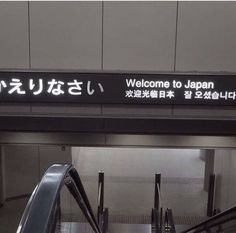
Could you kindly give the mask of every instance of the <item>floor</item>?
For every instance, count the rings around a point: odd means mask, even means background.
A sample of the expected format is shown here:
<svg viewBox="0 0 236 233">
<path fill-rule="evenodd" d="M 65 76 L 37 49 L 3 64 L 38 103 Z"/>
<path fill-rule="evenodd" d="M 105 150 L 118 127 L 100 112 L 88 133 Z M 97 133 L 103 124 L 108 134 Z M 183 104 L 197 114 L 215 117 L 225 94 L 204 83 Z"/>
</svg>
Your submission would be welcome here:
<svg viewBox="0 0 236 233">
<path fill-rule="evenodd" d="M 12 201 L 6 202 L 3 207 L 0 208 L 0 233 L 15 233 L 17 229 L 19 223 L 25 207 L 27 203 L 28 199 L 29 198 L 21 198 L 23 199 L 19 199 Z"/>
</svg>

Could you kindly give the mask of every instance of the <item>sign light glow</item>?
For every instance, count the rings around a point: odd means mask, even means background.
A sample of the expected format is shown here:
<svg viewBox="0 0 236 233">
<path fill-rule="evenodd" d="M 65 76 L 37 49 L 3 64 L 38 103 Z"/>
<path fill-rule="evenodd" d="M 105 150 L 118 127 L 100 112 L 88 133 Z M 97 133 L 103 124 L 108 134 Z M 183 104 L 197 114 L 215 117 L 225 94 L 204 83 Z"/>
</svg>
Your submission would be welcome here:
<svg viewBox="0 0 236 233">
<path fill-rule="evenodd" d="M 0 71 L 0 102 L 27 102 L 66 103 L 72 103 L 125 104 L 154 104 L 158 105 L 162 104 L 181 105 L 236 105 L 236 75 L 230 74 L 183 74 L 173 73 L 169 74 L 165 73 L 149 74 L 127 73 L 88 73 L 56 72 L 16 72 Z"/>
</svg>

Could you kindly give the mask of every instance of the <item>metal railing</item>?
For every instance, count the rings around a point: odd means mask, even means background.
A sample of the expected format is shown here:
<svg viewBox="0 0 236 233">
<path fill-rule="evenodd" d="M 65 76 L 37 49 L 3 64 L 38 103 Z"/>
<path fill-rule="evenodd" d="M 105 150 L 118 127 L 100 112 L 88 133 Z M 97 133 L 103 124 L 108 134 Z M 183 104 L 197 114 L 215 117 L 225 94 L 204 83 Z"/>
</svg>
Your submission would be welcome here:
<svg viewBox="0 0 236 233">
<path fill-rule="evenodd" d="M 59 212 L 60 198 L 60 191 L 65 184 L 74 198 L 81 209 L 84 215 L 95 233 L 102 233 L 94 214 L 83 186 L 79 175 L 72 165 L 66 164 L 55 164 L 48 169 L 44 175 L 41 181 L 37 186 L 33 192 L 29 200 L 16 233 L 49 233 L 55 231 L 55 218 Z"/>
<path fill-rule="evenodd" d="M 98 183 L 98 214 L 97 212 L 98 223 L 101 230 L 102 228 L 102 233 L 107 233 L 108 231 L 108 208 L 104 208 L 104 174 L 103 172 L 99 172 Z"/>
<path fill-rule="evenodd" d="M 208 194 L 207 211 L 207 215 L 208 217 L 212 217 L 214 214 L 214 208 L 215 190 L 216 182 L 216 178 L 215 174 L 211 174 L 209 177 L 209 183 Z"/>
<path fill-rule="evenodd" d="M 155 174 L 155 185 L 154 202 L 154 207 L 152 210 L 151 215 L 151 219 L 152 233 L 161 233 L 162 231 L 162 214 L 161 190 L 160 192 L 161 186 L 161 174 Z"/>
<path fill-rule="evenodd" d="M 165 232 L 172 233 L 176 233 L 176 231 L 174 221 L 172 210 L 167 208 L 165 212 L 165 217 L 164 226 Z"/>
<path fill-rule="evenodd" d="M 161 187 L 161 174 L 155 174 L 155 185 L 154 204 L 154 208 L 152 209 L 151 218 L 152 233 L 161 233 L 163 232 L 174 233 L 176 232 L 175 227 L 173 215 L 171 209 L 166 209 L 164 219 L 164 225 L 163 222 L 163 210 L 162 206 Z"/>
<path fill-rule="evenodd" d="M 216 228 L 216 231 L 214 232 L 227 232 L 225 231 L 220 230 L 223 229 L 223 225 L 232 221 L 235 221 L 236 219 L 236 206 L 233 207 L 225 211 L 215 215 L 212 217 L 182 232 L 182 233 L 186 233 L 190 232 L 192 233 L 205 232 L 210 232 L 212 228 Z M 234 229 L 234 233 L 236 228 L 236 226 Z"/>
</svg>

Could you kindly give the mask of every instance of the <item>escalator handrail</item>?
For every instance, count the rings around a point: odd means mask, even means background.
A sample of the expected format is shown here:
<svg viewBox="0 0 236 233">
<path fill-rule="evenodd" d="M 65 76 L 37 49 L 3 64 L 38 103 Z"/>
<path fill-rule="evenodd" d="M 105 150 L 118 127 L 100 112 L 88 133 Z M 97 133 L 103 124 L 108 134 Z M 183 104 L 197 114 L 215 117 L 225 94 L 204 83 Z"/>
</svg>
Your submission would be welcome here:
<svg viewBox="0 0 236 233">
<path fill-rule="evenodd" d="M 227 219 L 224 221 L 220 221 L 220 219 L 229 215 L 235 212 L 236 214 L 236 206 L 230 208 L 229 209 L 211 217 L 208 219 L 190 228 L 181 232 L 182 233 L 186 233 L 195 230 L 195 231 L 199 229 L 197 228 L 210 228 L 216 226 L 214 225 L 218 225 L 217 224 L 213 222 L 218 221 L 219 221 L 219 224 L 223 224 L 227 222 L 232 220 L 232 218 Z M 214 223 L 211 225 L 209 224 Z"/>
<path fill-rule="evenodd" d="M 101 215 L 103 213 L 104 209 L 104 172 L 100 171 L 99 174 L 98 189 L 98 212 L 97 217 L 98 215 L 98 222 L 99 220 L 99 215 Z"/>
<path fill-rule="evenodd" d="M 74 182 L 75 188 L 79 190 L 78 183 L 75 179 L 78 174 L 71 164 L 55 164 L 48 168 L 40 182 L 35 189 L 30 198 L 27 205 L 22 217 L 18 228 L 16 233 L 48 233 L 52 226 L 51 221 L 56 213 L 54 211 L 57 205 L 60 196 L 60 192 L 65 182 L 68 177 Z M 83 198 L 84 205 L 88 213 L 92 212 L 90 205 L 88 206 L 86 202 L 88 201 Z M 91 218 L 89 222 L 92 222 L 97 228 L 98 226 L 96 219 L 94 223 L 94 218 Z M 95 228 L 95 232 L 100 233 L 100 228 L 96 229 Z M 88 198 L 85 193 L 85 199 Z M 84 192 L 84 190 L 81 191 Z"/>
<path fill-rule="evenodd" d="M 155 184 L 157 185 L 158 197 L 159 197 L 158 200 L 158 204 L 159 210 L 158 208 L 159 212 L 162 207 L 162 198 L 159 184 Z"/>
</svg>

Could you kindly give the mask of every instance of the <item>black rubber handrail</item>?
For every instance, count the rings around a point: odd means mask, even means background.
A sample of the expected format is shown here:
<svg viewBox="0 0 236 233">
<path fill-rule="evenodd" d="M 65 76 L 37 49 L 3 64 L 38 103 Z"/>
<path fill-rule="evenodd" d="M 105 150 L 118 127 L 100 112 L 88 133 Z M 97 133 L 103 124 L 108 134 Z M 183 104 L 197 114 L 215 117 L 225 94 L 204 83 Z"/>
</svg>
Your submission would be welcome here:
<svg viewBox="0 0 236 233">
<path fill-rule="evenodd" d="M 161 174 L 159 173 L 160 174 L 155 174 L 155 191 L 154 204 L 154 208 L 158 210 L 162 207 L 161 204 L 161 191 L 160 193 L 161 185 Z"/>
<path fill-rule="evenodd" d="M 104 208 L 104 172 L 101 172 L 100 170 L 99 174 L 98 187 L 98 211 L 97 215 L 98 219 L 98 223 L 100 221 L 99 216 L 103 214 Z"/>
<path fill-rule="evenodd" d="M 100 171 L 99 173 L 98 180 L 98 202 L 97 217 L 99 226 L 102 231 L 102 233 L 108 233 L 108 208 L 104 208 L 104 172 Z"/>
<path fill-rule="evenodd" d="M 95 233 L 101 233 L 98 224 L 94 215 L 81 181 L 79 175 L 72 165 L 66 164 L 55 164 L 50 167 L 45 173 L 42 179 L 32 194 L 28 202 L 25 210 L 22 217 L 18 228 L 16 233 L 50 233 L 53 224 L 52 221 L 55 217 L 56 210 L 58 202 L 60 196 L 60 192 L 64 184 L 65 184 L 77 202 L 88 221 L 93 229 Z"/>
<path fill-rule="evenodd" d="M 216 215 L 194 226 L 186 230 L 182 231 L 182 233 L 193 232 L 200 232 L 213 227 L 224 224 L 228 222 L 236 219 L 236 206 L 233 207 Z M 235 215 L 235 216 L 233 215 L 234 213 Z"/>
<path fill-rule="evenodd" d="M 161 233 L 162 231 L 162 210 L 161 197 L 161 193 L 160 189 L 161 185 L 161 174 L 159 173 L 160 174 L 155 174 L 155 185 L 154 202 L 154 208 L 152 209 L 151 216 L 151 222 L 152 232 L 155 233 Z"/>
</svg>

